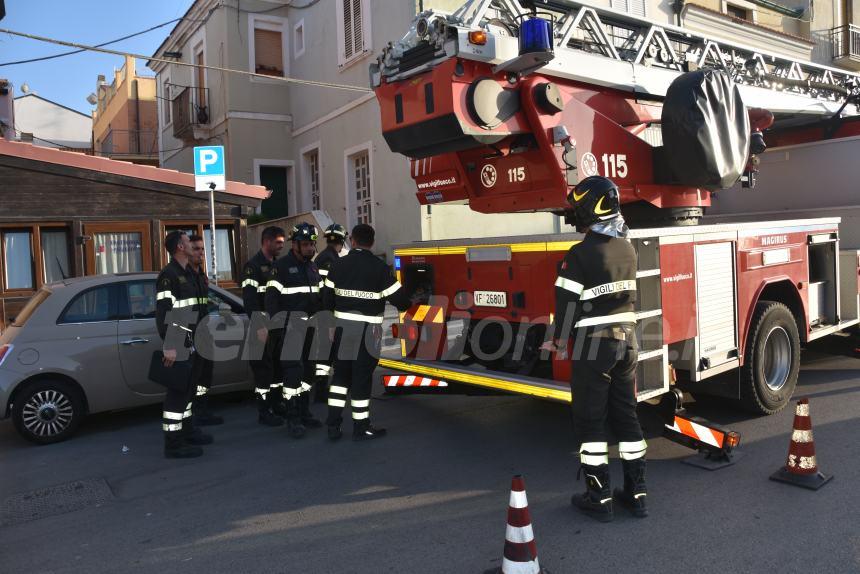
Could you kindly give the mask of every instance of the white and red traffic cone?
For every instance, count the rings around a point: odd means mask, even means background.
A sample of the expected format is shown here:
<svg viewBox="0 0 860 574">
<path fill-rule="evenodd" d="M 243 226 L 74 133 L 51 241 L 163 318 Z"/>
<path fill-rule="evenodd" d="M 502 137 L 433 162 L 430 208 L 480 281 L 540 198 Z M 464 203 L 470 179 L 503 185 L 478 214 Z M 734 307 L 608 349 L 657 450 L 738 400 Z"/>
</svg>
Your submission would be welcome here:
<svg viewBox="0 0 860 574">
<path fill-rule="evenodd" d="M 817 490 L 834 477 L 825 475 L 818 470 L 813 436 L 809 402 L 808 398 L 801 398 L 797 403 L 792 435 L 786 464 L 770 477 L 773 480 Z"/>
<path fill-rule="evenodd" d="M 520 474 L 513 477 L 507 519 L 506 537 L 501 568 L 494 571 L 503 574 L 547 574 L 539 565 L 535 540 L 530 518 L 524 480 Z"/>
</svg>

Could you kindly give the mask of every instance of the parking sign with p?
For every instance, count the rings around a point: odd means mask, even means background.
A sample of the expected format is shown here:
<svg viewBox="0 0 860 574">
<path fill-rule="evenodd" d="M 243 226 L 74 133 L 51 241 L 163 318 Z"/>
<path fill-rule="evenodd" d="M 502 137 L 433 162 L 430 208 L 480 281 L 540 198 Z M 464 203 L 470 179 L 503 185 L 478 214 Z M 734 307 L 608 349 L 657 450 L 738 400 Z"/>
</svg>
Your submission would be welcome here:
<svg viewBox="0 0 860 574">
<path fill-rule="evenodd" d="M 224 148 L 223 146 L 202 146 L 193 148 L 194 156 L 195 186 L 195 191 L 226 191 L 226 186 Z"/>
</svg>

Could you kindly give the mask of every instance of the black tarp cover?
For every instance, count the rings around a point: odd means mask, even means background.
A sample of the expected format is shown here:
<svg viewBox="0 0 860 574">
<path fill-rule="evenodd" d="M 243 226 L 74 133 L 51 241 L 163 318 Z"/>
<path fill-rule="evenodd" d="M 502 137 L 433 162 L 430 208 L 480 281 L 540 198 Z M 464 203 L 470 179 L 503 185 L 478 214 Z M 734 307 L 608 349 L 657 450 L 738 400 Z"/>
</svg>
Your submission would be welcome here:
<svg viewBox="0 0 860 574">
<path fill-rule="evenodd" d="M 746 107 L 743 102 L 738 88 L 724 72 L 713 70 L 701 70 L 683 74 L 673 81 L 667 92 L 662 111 L 662 131 L 665 156 L 674 183 L 713 190 L 731 188 L 740 178 L 747 163 L 750 143 L 750 126 Z"/>
</svg>

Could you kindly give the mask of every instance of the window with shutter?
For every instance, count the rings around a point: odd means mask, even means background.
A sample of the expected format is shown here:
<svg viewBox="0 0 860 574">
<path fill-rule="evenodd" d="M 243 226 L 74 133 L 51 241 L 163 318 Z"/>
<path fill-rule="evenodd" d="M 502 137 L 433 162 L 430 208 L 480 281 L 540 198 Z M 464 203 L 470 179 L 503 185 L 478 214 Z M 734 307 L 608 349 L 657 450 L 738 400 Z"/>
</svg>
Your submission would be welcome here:
<svg viewBox="0 0 860 574">
<path fill-rule="evenodd" d="M 635 16 L 646 17 L 646 4 L 645 0 L 611 0 L 611 7 L 616 10 L 623 11 Z"/>
<path fill-rule="evenodd" d="M 369 21 L 370 17 L 369 8 L 369 0 L 338 0 L 337 6 L 338 32 L 340 42 L 339 63 L 343 66 L 361 58 L 369 49 Z"/>
<path fill-rule="evenodd" d="M 255 73 L 279 77 L 284 77 L 283 46 L 282 32 L 264 29 L 255 28 L 254 33 L 255 69 Z"/>
</svg>

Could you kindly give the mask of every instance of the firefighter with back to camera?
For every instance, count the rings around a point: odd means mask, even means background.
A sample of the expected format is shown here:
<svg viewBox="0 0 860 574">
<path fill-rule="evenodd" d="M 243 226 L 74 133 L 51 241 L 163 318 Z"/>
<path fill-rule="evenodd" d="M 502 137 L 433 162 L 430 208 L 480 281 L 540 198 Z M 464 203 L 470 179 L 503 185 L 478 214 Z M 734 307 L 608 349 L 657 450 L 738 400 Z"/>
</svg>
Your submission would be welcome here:
<svg viewBox="0 0 860 574">
<path fill-rule="evenodd" d="M 314 350 L 314 358 L 316 362 L 316 380 L 314 402 L 325 402 L 327 397 L 328 382 L 333 362 L 330 352 L 332 346 L 327 334 L 335 327 L 330 313 L 322 313 L 317 315 L 314 325 L 318 338 L 314 340 L 318 343 Z M 315 257 L 314 261 L 323 280 L 327 277 L 333 265 L 345 254 L 344 250 L 347 233 L 344 227 L 339 224 L 335 223 L 325 228 L 324 235 L 327 244 L 326 248 Z"/>
<path fill-rule="evenodd" d="M 342 413 L 349 395 L 353 424 L 353 440 L 367 440 L 379 438 L 386 434 L 386 430 L 374 427 L 370 421 L 370 401 L 374 371 L 378 363 L 381 346 L 381 333 L 386 300 L 403 312 L 413 303 L 399 282 L 394 278 L 388 264 L 371 252 L 375 238 L 375 230 L 368 224 L 358 224 L 353 228 L 350 239 L 352 248 L 331 270 L 324 281 L 323 304 L 325 309 L 333 311 L 335 324 L 334 373 L 328 396 L 329 412 L 327 422 L 329 439 L 335 441 L 341 438 Z"/>
<path fill-rule="evenodd" d="M 646 444 L 636 412 L 635 379 L 638 349 L 635 332 L 635 312 L 637 256 L 627 236 L 628 230 L 621 215 L 618 188 L 610 179 L 593 175 L 581 181 L 568 196 L 575 215 L 577 231 L 586 233 L 584 239 L 570 248 L 562 261 L 555 287 L 556 302 L 553 339 L 543 347 L 566 357 L 569 339 L 573 338 L 572 391 L 572 413 L 575 433 L 580 441 L 580 470 L 586 477 L 586 493 L 572 497 L 572 504 L 588 515 L 604 523 L 613 520 L 613 498 L 639 518 L 647 515 L 645 473 Z M 611 491 L 606 426 L 607 422 L 618 440 L 625 487 Z"/>
</svg>

